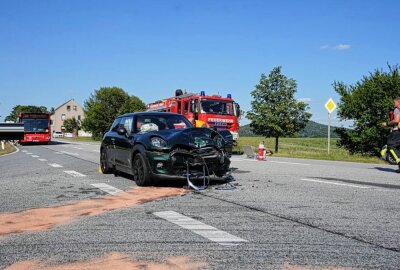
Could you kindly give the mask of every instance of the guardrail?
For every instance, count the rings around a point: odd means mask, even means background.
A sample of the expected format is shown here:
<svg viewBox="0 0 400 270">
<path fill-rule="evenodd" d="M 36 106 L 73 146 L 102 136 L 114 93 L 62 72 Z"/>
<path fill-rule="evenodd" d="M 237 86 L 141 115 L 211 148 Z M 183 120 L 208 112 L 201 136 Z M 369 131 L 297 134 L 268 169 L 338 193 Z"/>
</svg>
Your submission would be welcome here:
<svg viewBox="0 0 400 270">
<path fill-rule="evenodd" d="M 0 123 L 0 140 L 20 140 L 24 139 L 24 124 L 22 123 Z"/>
</svg>

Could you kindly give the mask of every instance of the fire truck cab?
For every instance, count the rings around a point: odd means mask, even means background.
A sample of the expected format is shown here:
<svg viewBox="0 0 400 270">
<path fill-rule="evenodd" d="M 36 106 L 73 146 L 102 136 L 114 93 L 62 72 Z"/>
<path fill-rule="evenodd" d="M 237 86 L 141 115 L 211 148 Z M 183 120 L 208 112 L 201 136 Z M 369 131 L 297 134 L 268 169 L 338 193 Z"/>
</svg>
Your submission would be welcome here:
<svg viewBox="0 0 400 270">
<path fill-rule="evenodd" d="M 207 127 L 214 128 L 218 130 L 229 130 L 231 133 L 234 141 L 237 141 L 239 137 L 238 130 L 239 132 L 239 125 L 238 118 L 240 115 L 240 107 L 232 98 L 229 93 L 226 98 L 218 95 L 206 95 L 205 91 L 201 91 L 200 94 L 192 93 L 183 93 L 183 90 L 177 89 L 174 97 L 173 97 L 151 103 L 147 105 L 147 111 L 151 111 L 172 112 L 182 114 L 197 127 Z"/>
</svg>

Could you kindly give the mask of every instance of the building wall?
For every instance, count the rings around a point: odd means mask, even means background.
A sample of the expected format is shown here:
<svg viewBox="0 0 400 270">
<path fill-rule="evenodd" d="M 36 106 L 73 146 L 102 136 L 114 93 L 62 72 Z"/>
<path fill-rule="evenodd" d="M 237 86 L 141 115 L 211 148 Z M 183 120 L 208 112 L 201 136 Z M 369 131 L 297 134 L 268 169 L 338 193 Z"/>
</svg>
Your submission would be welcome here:
<svg viewBox="0 0 400 270">
<path fill-rule="evenodd" d="M 51 115 L 52 125 L 51 127 L 53 132 L 54 131 L 65 132 L 63 128 L 63 124 L 64 120 L 70 118 L 74 118 L 79 121 L 81 122 L 84 118 L 84 112 L 82 107 L 73 99 L 71 99 L 59 107 L 55 109 L 54 113 Z"/>
</svg>

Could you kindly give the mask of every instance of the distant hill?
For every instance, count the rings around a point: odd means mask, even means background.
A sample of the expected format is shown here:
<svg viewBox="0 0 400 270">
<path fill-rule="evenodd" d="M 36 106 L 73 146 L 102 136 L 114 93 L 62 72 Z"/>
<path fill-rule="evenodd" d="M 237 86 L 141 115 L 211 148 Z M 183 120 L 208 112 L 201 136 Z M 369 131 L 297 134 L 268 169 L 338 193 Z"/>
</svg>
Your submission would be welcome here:
<svg viewBox="0 0 400 270">
<path fill-rule="evenodd" d="M 296 137 L 316 138 L 320 138 L 327 137 L 328 131 L 328 126 L 323 124 L 318 123 L 313 121 L 309 121 L 304 129 L 300 131 Z M 256 135 L 251 131 L 250 124 L 240 127 L 239 136 L 244 137 L 255 137 L 259 135 Z M 338 136 L 336 132 L 335 133 L 336 127 L 331 126 L 331 137 L 333 138 L 337 138 Z"/>
</svg>

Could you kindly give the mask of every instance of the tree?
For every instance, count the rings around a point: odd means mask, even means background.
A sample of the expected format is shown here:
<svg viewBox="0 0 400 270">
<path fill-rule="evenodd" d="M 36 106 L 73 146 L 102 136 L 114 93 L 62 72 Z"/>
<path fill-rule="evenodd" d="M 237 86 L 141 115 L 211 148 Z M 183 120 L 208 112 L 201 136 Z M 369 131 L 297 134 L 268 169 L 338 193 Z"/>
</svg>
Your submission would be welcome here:
<svg viewBox="0 0 400 270">
<path fill-rule="evenodd" d="M 296 100 L 294 95 L 297 90 L 297 85 L 296 81 L 281 74 L 281 67 L 275 67 L 268 76 L 262 73 L 260 81 L 251 93 L 253 99 L 251 103 L 252 109 L 247 114 L 247 118 L 252 121 L 250 125 L 254 133 L 266 137 L 275 137 L 275 152 L 278 152 L 279 146 L 279 138 L 293 135 L 305 127 L 312 114 L 306 112 L 308 106 L 306 103 Z"/>
<path fill-rule="evenodd" d="M 141 99 L 136 96 L 130 96 L 121 107 L 119 110 L 118 114 L 122 114 L 132 112 L 144 111 L 146 108 L 145 104 Z"/>
<path fill-rule="evenodd" d="M 65 129 L 65 131 L 70 133 L 78 131 L 80 128 L 80 126 L 78 122 L 75 118 L 67 118 L 66 120 L 65 118 L 63 125 Z"/>
<path fill-rule="evenodd" d="M 83 129 L 92 133 L 93 138 L 100 139 L 109 128 L 116 117 L 124 113 L 145 110 L 145 105 L 137 96 L 131 96 L 122 89 L 117 87 L 103 87 L 94 92 L 84 103 L 85 117 L 82 123 L 82 127 Z"/>
<path fill-rule="evenodd" d="M 338 145 L 347 149 L 351 154 L 358 153 L 379 156 L 380 149 L 386 142 L 386 138 L 389 132 L 389 129 L 381 127 L 380 123 L 388 120 L 389 111 L 393 108 L 393 98 L 400 95 L 400 85 L 399 66 L 388 66 L 389 72 L 382 71 L 378 69 L 364 77 L 353 85 L 347 85 L 342 82 L 334 82 L 333 86 L 335 90 L 341 97 L 338 106 L 338 115 L 340 120 L 349 120 L 353 121 L 353 129 L 338 129 L 339 138 Z"/>
<path fill-rule="evenodd" d="M 5 121 L 10 121 L 17 122 L 19 114 L 22 112 L 40 113 L 44 113 L 48 112 L 47 109 L 47 107 L 43 106 L 25 105 L 15 105 L 9 115 L 5 118 Z"/>
</svg>

